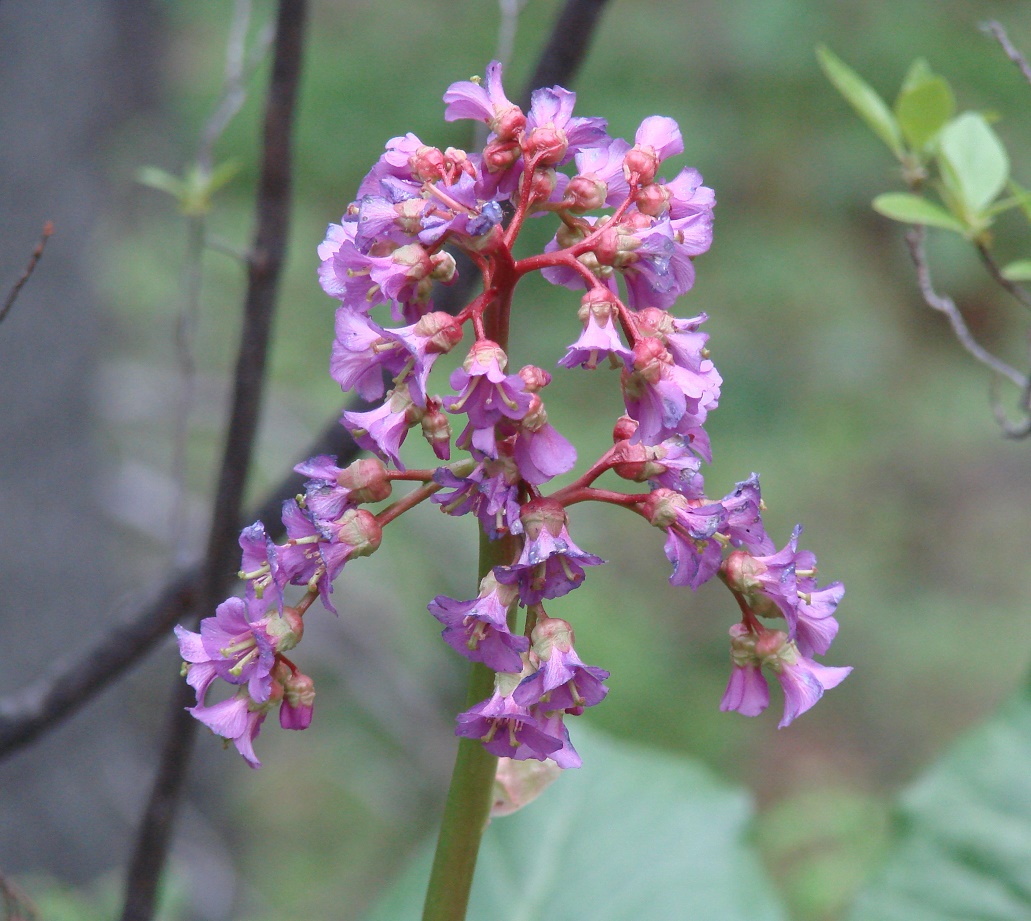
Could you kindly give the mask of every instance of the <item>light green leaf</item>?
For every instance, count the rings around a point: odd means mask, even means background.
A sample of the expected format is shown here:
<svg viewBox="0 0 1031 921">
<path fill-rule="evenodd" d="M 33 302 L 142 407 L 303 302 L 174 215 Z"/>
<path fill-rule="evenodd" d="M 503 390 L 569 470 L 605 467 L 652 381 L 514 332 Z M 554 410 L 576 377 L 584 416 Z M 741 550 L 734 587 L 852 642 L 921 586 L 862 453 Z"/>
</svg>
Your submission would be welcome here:
<svg viewBox="0 0 1031 921">
<path fill-rule="evenodd" d="M 467 917 L 480 921 L 537 921 L 542 918 L 617 921 L 694 918 L 727 921 L 772 921 L 784 918 L 745 839 L 752 812 L 748 796 L 690 760 L 642 750 L 576 728 L 575 745 L 583 757 L 584 767 L 566 772 L 534 802 L 516 814 L 494 820 L 485 833 Z M 426 848 L 366 921 L 418 921 L 432 855 Z"/>
<path fill-rule="evenodd" d="M 1008 280 L 1014 282 L 1026 282 L 1031 281 L 1031 259 L 1023 259 L 1014 261 L 1008 264 L 1001 269 L 1002 276 Z"/>
<path fill-rule="evenodd" d="M 900 94 L 935 76 L 931 69 L 929 64 L 925 58 L 917 58 L 911 64 L 903 80 L 900 90 Z"/>
<path fill-rule="evenodd" d="M 938 158 L 943 182 L 963 209 L 967 223 L 974 224 L 1005 186 L 1009 175 L 1009 161 L 1005 150 L 994 131 L 980 113 L 966 112 L 947 124 L 940 132 Z"/>
<path fill-rule="evenodd" d="M 1027 921 L 1031 916 L 1031 694 L 1025 687 L 998 715 L 965 738 L 903 796 L 898 812 L 898 839 L 885 864 L 857 901 L 849 921 Z"/>
<path fill-rule="evenodd" d="M 904 153 L 901 132 L 895 117 L 882 98 L 860 76 L 837 57 L 825 46 L 817 46 L 816 53 L 820 64 L 827 77 L 873 131 L 900 160 Z"/>
<path fill-rule="evenodd" d="M 183 180 L 157 167 L 148 166 L 138 169 L 136 176 L 137 181 L 141 184 L 168 194 L 180 202 L 187 189 Z"/>
<path fill-rule="evenodd" d="M 963 234 L 966 229 L 963 224 L 947 211 L 919 196 L 906 193 L 887 193 L 876 197 L 871 205 L 877 212 L 891 219 L 906 223 L 938 227 Z"/>
<path fill-rule="evenodd" d="M 955 102 L 951 88 L 945 79 L 935 76 L 929 76 L 922 81 L 903 88 L 895 102 L 895 112 L 902 134 L 913 150 L 922 151 L 954 115 Z"/>
<path fill-rule="evenodd" d="M 1031 190 L 1026 189 L 1011 179 L 1008 185 L 1020 208 L 1026 219 L 1031 223 Z"/>
</svg>

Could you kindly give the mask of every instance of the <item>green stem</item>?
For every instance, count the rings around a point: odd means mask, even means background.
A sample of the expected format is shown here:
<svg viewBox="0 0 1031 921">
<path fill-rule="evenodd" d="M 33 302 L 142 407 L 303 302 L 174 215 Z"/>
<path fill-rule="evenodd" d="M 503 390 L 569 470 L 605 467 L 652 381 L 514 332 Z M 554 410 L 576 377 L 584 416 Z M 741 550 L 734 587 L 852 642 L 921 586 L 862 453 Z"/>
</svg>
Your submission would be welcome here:
<svg viewBox="0 0 1031 921">
<path fill-rule="evenodd" d="M 481 838 L 488 821 L 498 757 L 489 753 L 478 740 L 462 738 L 459 742 L 456 760 L 448 793 L 424 907 L 423 921 L 464 921 Z M 512 562 L 512 539 L 507 537 L 491 543 L 482 532 L 480 538 L 479 578 L 485 576 L 494 566 Z M 481 663 L 474 663 L 471 670 L 466 703 L 467 708 L 491 696 L 494 690 L 494 672 Z"/>
</svg>

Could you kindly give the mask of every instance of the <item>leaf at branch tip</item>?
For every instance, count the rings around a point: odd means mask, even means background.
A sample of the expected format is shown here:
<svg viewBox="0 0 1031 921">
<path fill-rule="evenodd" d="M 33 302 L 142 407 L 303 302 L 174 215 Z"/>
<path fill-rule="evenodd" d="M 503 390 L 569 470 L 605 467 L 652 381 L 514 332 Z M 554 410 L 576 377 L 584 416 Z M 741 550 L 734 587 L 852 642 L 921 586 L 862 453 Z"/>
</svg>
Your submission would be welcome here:
<svg viewBox="0 0 1031 921">
<path fill-rule="evenodd" d="M 1010 179 L 1008 186 L 1026 219 L 1031 223 L 1031 190 L 1025 189 L 1014 180 Z"/>
<path fill-rule="evenodd" d="M 1026 282 L 1031 281 L 1031 259 L 1022 259 L 1010 263 L 1001 269 L 1001 275 L 1010 282 Z"/>
<path fill-rule="evenodd" d="M 883 99 L 860 76 L 837 57 L 825 45 L 817 46 L 816 52 L 820 65 L 827 77 L 873 131 L 889 148 L 895 156 L 901 159 L 904 153 L 901 130 L 895 117 Z"/>
<path fill-rule="evenodd" d="M 895 103 L 895 113 L 903 136 L 914 151 L 923 151 L 954 115 L 955 102 L 951 87 L 945 79 L 928 73 L 919 83 L 907 79 Z"/>
<path fill-rule="evenodd" d="M 965 226 L 951 214 L 938 206 L 916 195 L 904 193 L 886 193 L 875 198 L 872 204 L 874 210 L 886 217 L 901 222 L 942 228 L 962 234 L 966 232 Z"/>
<path fill-rule="evenodd" d="M 952 194 L 962 206 L 970 223 L 974 224 L 1003 189 L 1009 177 L 1009 162 L 1007 154 L 996 134 L 982 114 L 967 111 L 950 122 L 940 131 L 938 156 L 942 179 Z"/>
<path fill-rule="evenodd" d="M 185 193 L 186 185 L 183 180 L 159 168 L 151 166 L 139 168 L 136 177 L 137 182 L 145 186 L 167 193 L 178 201 L 182 199 Z"/>
</svg>

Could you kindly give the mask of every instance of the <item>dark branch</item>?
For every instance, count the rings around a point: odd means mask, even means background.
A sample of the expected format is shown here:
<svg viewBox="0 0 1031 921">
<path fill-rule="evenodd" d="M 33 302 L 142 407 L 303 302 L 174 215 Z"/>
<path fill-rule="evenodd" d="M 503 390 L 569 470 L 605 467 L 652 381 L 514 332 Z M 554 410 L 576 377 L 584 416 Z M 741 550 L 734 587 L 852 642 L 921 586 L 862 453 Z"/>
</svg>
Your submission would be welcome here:
<svg viewBox="0 0 1031 921">
<path fill-rule="evenodd" d="M 0 323 L 4 320 L 15 302 L 20 292 L 31 276 L 43 254 L 47 241 L 53 233 L 53 225 L 51 221 L 47 221 L 44 225 L 41 237 L 31 255 L 28 263 L 20 278 L 16 282 L 0 310 Z"/>
<path fill-rule="evenodd" d="M 240 526 L 242 497 L 252 457 L 264 384 L 269 339 L 288 235 L 291 176 L 291 139 L 295 103 L 299 83 L 307 0 L 281 0 L 278 6 L 274 55 L 266 106 L 261 169 L 257 193 L 257 227 L 248 276 L 233 399 L 213 517 L 197 599 L 188 622 L 199 620 L 200 612 L 213 610 L 222 597 L 226 572 L 232 569 L 236 554 L 235 536 Z M 148 921 L 153 916 L 157 889 L 165 862 L 176 810 L 196 732 L 196 723 L 185 708 L 191 701 L 190 689 L 178 680 L 170 706 L 160 766 L 141 823 L 128 872 L 122 921 Z"/>
<path fill-rule="evenodd" d="M 997 21 L 991 20 L 981 24 L 981 29 L 987 34 L 991 35 L 997 40 L 1007 56 L 1018 66 L 1027 82 L 1031 85 L 1031 66 L 1026 59 L 1011 42 L 1003 26 Z"/>
<path fill-rule="evenodd" d="M 1031 293 L 1021 286 L 1004 277 L 1001 269 L 984 243 L 976 242 L 976 247 L 982 261 L 994 281 L 1008 293 L 1025 307 L 1031 308 Z"/>
<path fill-rule="evenodd" d="M 535 89 L 557 84 L 566 86 L 571 84 L 586 56 L 597 25 L 608 0 L 568 0 L 553 28 L 547 44 L 542 52 L 537 65 L 520 99 L 520 104 L 524 109 L 529 105 L 531 93 Z"/>
<path fill-rule="evenodd" d="M 198 608 L 198 588 L 203 570 L 199 564 L 174 574 L 157 596 L 128 623 L 116 625 L 85 653 L 59 664 L 53 673 L 39 679 L 20 692 L 0 699 L 0 759 L 19 750 L 78 709 L 139 661 L 159 641 L 170 638 L 172 627 Z M 281 536 L 280 509 L 283 501 L 303 491 L 304 476 L 292 473 L 281 481 L 260 506 L 244 517 L 244 521 L 262 520 L 269 523 L 268 531 L 273 538 Z M 312 444 L 304 458 L 321 454 L 331 454 L 343 458 L 345 463 L 358 456 L 359 450 L 347 432 L 334 419 L 319 439 Z M 219 595 L 228 593 L 236 575 L 226 569 L 219 587 Z"/>
</svg>

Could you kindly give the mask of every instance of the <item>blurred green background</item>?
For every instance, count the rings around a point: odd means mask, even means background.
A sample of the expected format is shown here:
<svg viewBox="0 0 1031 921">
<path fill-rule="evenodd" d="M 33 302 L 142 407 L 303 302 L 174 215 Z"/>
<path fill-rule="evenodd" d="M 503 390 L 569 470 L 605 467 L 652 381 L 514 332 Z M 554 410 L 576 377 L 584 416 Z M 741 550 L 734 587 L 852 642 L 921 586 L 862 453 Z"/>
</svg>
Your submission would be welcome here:
<svg viewBox="0 0 1031 921">
<path fill-rule="evenodd" d="M 799 918 L 829 918 L 878 854 L 884 802 L 950 741 L 998 706 L 1026 670 L 1030 639 L 1025 552 L 1031 541 L 1031 444 L 1003 440 L 990 412 L 988 376 L 959 350 L 942 319 L 921 305 L 899 227 L 869 210 L 874 194 L 902 188 L 889 155 L 820 74 L 812 48 L 825 42 L 891 100 L 912 58 L 922 55 L 954 84 L 960 107 L 997 111 L 1018 180 L 1026 186 L 1030 88 L 976 24 L 994 16 L 1031 52 L 1031 10 L 1025 4 L 920 0 L 899 4 L 797 0 L 612 1 L 576 85 L 578 114 L 606 116 L 611 134 L 630 137 L 647 114 L 673 115 L 683 129 L 686 153 L 664 171 L 695 165 L 718 196 L 714 246 L 696 261 L 698 284 L 676 307 L 681 316 L 707 311 L 711 353 L 725 380 L 721 406 L 709 419 L 715 462 L 706 472 L 709 495 L 721 496 L 753 470 L 761 473 L 768 531 L 782 545 L 798 520 L 819 560 L 822 581 L 845 581 L 840 635 L 826 662 L 856 667 L 851 677 L 788 730 L 776 730 L 780 698 L 757 720 L 719 712 L 735 605 L 718 583 L 693 594 L 670 586 L 660 533 L 609 508 L 572 510 L 573 537 L 611 562 L 548 611 L 574 623 L 581 657 L 612 671 L 608 700 L 583 718 L 615 735 L 692 756 L 753 790 L 762 811 L 757 840 Z M 473 589 L 475 541 L 468 521 L 445 519 L 433 507 L 389 527 L 381 552 L 349 566 L 337 585 L 341 620 L 316 612 L 296 660 L 317 679 L 318 713 L 310 732 L 286 735 L 269 723 L 258 744 L 265 767 L 256 773 L 206 735 L 199 745 L 205 772 L 218 771 L 230 815 L 218 823 L 233 847 L 237 917 L 357 918 L 434 823 L 450 759 L 450 721 L 463 696 L 463 663 L 439 642 L 425 603 L 438 592 L 463 597 Z M 449 83 L 482 71 L 496 49 L 499 12 L 490 0 L 394 0 L 387 4 L 314 2 L 298 127 L 294 221 L 253 496 L 263 495 L 342 403 L 327 372 L 334 305 L 317 286 L 315 248 L 389 138 L 410 130 L 435 146 L 469 146 L 467 124 L 444 124 L 440 97 Z M 186 231 L 169 198 L 132 183 L 141 165 L 182 171 L 219 86 L 229 5 L 182 0 L 161 5 L 161 107 L 112 131 L 103 154 L 121 192 L 95 241 L 97 276 L 109 308 L 103 377 L 113 394 L 177 387 L 173 340 Z M 203 311 L 198 339 L 199 401 L 191 417 L 188 488 L 199 507 L 210 490 L 242 289 L 241 268 L 221 252 L 204 256 Z M 971 251 L 934 235 L 931 250 L 937 285 L 955 296 L 982 342 L 1018 366 L 1025 364 L 1025 318 L 996 292 Z M 588 461 L 604 448 L 620 405 L 617 375 L 559 370 L 549 391 L 549 417 Z M 576 297 L 530 278 L 517 291 L 511 362 L 552 366 L 577 334 Z M 239 158 L 242 173 L 217 199 L 210 232 L 240 248 L 248 244 L 264 73 L 260 71 L 246 106 L 217 147 L 219 158 Z M 107 414 L 111 456 L 167 474 L 173 444 L 168 415 L 138 407 Z M 560 6 L 552 0 L 529 0 L 522 13 L 505 85 L 517 95 Z M 1031 255 L 1026 232 L 1004 221 L 998 231 L 1001 261 Z M 525 233 L 536 246 L 551 236 L 541 220 Z M 165 552 L 152 529 L 139 555 Z"/>
</svg>

